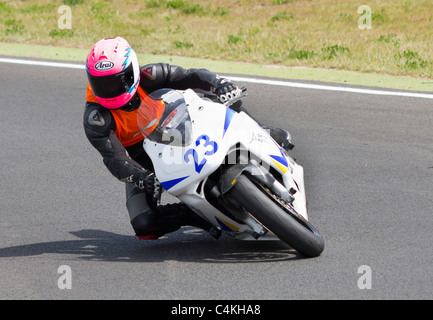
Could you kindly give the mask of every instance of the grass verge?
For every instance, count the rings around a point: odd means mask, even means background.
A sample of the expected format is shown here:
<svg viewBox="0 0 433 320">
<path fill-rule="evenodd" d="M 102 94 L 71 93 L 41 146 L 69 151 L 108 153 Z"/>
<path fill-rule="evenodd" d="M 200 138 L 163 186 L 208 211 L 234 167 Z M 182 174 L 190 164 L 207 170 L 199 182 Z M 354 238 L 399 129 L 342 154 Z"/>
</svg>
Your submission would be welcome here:
<svg viewBox="0 0 433 320">
<path fill-rule="evenodd" d="M 425 0 L 402 1 L 380 0 L 369 1 L 371 12 L 371 29 L 359 29 L 358 24 L 365 11 L 358 13 L 358 8 L 362 5 L 359 1 L 311 0 L 128 0 L 121 1 L 76 0 L 8 0 L 0 2 L 0 41 L 4 43 L 16 43 L 70 48 L 62 56 L 68 56 L 73 49 L 89 50 L 93 43 L 101 38 L 119 35 L 125 37 L 139 54 L 146 55 L 145 61 L 152 61 L 168 58 L 168 62 L 203 63 L 205 67 L 215 66 L 217 72 L 225 72 L 264 75 L 273 77 L 316 80 L 390 87 L 389 83 L 396 82 L 389 75 L 406 77 L 398 79 L 398 88 L 404 89 L 429 91 L 433 74 L 433 48 L 431 41 L 433 34 L 433 2 Z M 62 5 L 67 5 L 70 10 L 70 28 L 62 29 L 66 18 L 64 11 L 58 11 Z M 3 44 L 0 54 L 7 54 Z M 192 60 L 180 57 L 197 58 Z"/>
<path fill-rule="evenodd" d="M 330 69 L 300 67 L 291 67 L 264 65 L 248 63 L 230 62 L 186 57 L 171 55 L 156 55 L 139 53 L 138 58 L 141 65 L 148 63 L 159 62 L 164 62 L 181 66 L 185 68 L 206 68 L 215 72 L 220 73 L 267 77 L 284 79 L 289 80 L 303 80 L 327 82 L 350 85 L 356 85 L 385 88 L 406 90 L 428 92 L 433 91 L 433 80 L 402 76 L 394 76 L 383 74 L 365 73 L 353 71 Z M 30 58 L 36 58 L 69 61 L 73 62 L 84 63 L 89 50 L 73 48 L 49 46 L 21 44 L 0 43 L 0 55 Z"/>
</svg>

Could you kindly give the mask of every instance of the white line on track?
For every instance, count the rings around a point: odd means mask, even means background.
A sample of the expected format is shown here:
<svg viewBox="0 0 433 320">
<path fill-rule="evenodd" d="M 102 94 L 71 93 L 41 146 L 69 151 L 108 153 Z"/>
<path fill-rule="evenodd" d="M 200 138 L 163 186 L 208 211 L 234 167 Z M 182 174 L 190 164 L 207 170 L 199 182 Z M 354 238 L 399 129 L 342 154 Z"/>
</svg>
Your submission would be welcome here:
<svg viewBox="0 0 433 320">
<path fill-rule="evenodd" d="M 294 82 L 275 80 L 259 79 L 255 78 L 243 77 L 225 76 L 234 81 L 277 86 L 281 86 L 305 89 L 335 91 L 353 93 L 377 95 L 399 96 L 404 97 L 416 98 L 433 99 L 433 94 L 410 92 L 365 89 L 360 88 L 346 87 L 312 84 Z M 65 63 L 52 62 L 20 59 L 4 58 L 0 58 L 0 62 L 7 63 L 12 63 L 26 65 L 42 66 L 77 69 L 85 69 L 85 66 L 81 64 Z"/>
<path fill-rule="evenodd" d="M 0 62 L 18 64 L 26 65 L 43 66 L 53 67 L 64 68 L 81 69 L 85 69 L 84 65 L 68 63 L 47 62 L 45 61 L 27 60 L 21 59 L 1 58 L 0 57 Z"/>
<path fill-rule="evenodd" d="M 400 96 L 405 97 L 418 98 L 433 99 L 433 94 L 428 94 L 412 92 L 391 91 L 383 90 L 379 90 L 365 89 L 349 87 L 343 87 L 323 85 L 301 83 L 284 81 L 274 80 L 259 79 L 238 77 L 229 77 L 234 81 L 247 82 L 260 84 L 291 87 L 298 88 L 319 90 L 336 91 L 353 93 L 368 94 L 377 95 Z"/>
</svg>

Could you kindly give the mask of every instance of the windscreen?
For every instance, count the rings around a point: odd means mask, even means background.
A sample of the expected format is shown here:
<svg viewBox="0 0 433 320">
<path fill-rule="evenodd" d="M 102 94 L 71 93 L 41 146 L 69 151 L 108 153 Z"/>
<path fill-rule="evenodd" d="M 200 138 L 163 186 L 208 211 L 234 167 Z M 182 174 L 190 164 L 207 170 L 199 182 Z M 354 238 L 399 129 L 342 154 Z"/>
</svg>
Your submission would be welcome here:
<svg viewBox="0 0 433 320">
<path fill-rule="evenodd" d="M 146 97 L 142 102 L 139 108 L 137 116 L 138 125 L 142 134 L 148 139 L 158 143 L 176 146 L 183 146 L 191 143 L 191 122 L 190 117 L 182 92 L 169 89 L 162 89 L 154 92 Z"/>
</svg>

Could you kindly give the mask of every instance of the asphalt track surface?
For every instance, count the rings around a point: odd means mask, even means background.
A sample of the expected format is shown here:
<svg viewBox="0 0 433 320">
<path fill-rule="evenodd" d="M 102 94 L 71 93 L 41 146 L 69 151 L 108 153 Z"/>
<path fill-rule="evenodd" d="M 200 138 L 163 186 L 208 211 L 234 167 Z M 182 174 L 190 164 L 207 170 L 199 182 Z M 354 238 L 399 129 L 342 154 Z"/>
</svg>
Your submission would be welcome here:
<svg viewBox="0 0 433 320">
<path fill-rule="evenodd" d="M 243 242 L 226 237 L 216 240 L 200 230 L 187 227 L 155 241 L 139 241 L 133 234 L 125 206 L 124 187 L 104 167 L 100 156 L 86 140 L 82 126 L 86 79 L 84 70 L 24 66 L 0 63 L 0 86 L 1 155 L 0 180 L 1 217 L 0 224 L 0 299 L 230 299 L 276 300 L 297 299 L 433 299 L 433 236 L 433 101 L 425 99 L 303 89 L 245 83 L 249 96 L 244 100 L 250 111 L 264 123 L 289 129 L 296 146 L 292 153 L 299 163 L 304 166 L 310 219 L 325 238 L 325 250 L 319 258 L 305 259 L 281 242 Z M 72 289 L 59 289 L 58 281 L 62 275 L 57 268 L 63 265 L 70 266 Z M 371 271 L 371 289 L 359 289 L 360 277 L 366 276 L 360 266 L 368 266 Z M 164 195 L 164 202 L 177 200 Z"/>
</svg>

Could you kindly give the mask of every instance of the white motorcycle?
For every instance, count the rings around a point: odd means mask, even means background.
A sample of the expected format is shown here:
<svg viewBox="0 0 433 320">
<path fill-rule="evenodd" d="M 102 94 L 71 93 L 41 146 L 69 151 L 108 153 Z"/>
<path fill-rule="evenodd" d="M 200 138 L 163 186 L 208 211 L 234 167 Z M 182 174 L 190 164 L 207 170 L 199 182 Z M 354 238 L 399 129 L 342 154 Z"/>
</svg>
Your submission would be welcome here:
<svg viewBox="0 0 433 320">
<path fill-rule="evenodd" d="M 169 89 L 162 89 L 154 92 L 143 100 L 138 112 L 138 122 L 141 132 L 145 137 L 143 146 L 153 163 L 156 176 L 165 190 L 183 202 L 196 213 L 222 230 L 240 239 L 246 240 L 265 239 L 280 239 L 305 257 L 319 256 L 324 248 L 324 240 L 308 220 L 304 182 L 303 168 L 294 161 L 272 138 L 260 125 L 244 112 L 236 112 L 228 106 L 246 95 L 241 94 L 224 104 L 216 103 L 208 99 L 204 99 L 191 89 L 180 91 Z"/>
</svg>

